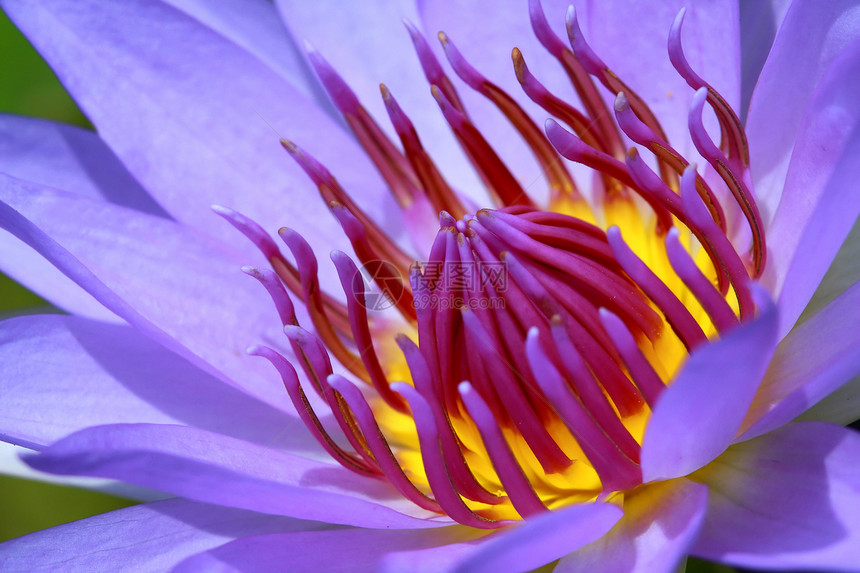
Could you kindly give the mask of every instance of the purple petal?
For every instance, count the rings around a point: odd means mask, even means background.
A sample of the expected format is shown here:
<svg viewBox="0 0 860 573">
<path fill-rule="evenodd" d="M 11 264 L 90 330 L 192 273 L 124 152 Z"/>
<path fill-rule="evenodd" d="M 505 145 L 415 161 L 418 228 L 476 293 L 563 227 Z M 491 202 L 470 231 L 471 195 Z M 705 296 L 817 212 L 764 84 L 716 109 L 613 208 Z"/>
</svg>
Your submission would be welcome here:
<svg viewBox="0 0 860 573">
<path fill-rule="evenodd" d="M 828 270 L 797 322 L 802 323 L 834 300 L 852 285 L 860 282 L 860 219 L 858 219 L 830 266 Z"/>
<path fill-rule="evenodd" d="M 700 347 L 692 353 L 677 377 L 658 400 L 645 434 L 641 457 L 643 478 L 646 482 L 683 476 L 707 464 L 727 448 L 739 429 L 776 346 L 777 313 L 774 305 L 757 288 L 759 316 L 729 332 L 720 339 Z"/>
<path fill-rule="evenodd" d="M 305 96 L 315 100 L 319 94 L 314 88 L 312 79 L 300 53 L 290 37 L 273 4 L 266 0 L 223 0 L 218 2 L 217 6 L 204 0 L 166 0 L 167 4 L 174 6 L 252 54 L 286 79 Z"/>
<path fill-rule="evenodd" d="M 555 571 L 566 573 L 602 571 L 623 571 L 631 573 L 670 573 L 677 570 L 678 566 L 698 532 L 703 520 L 707 503 L 707 487 L 682 478 L 677 480 L 647 485 L 626 497 L 624 503 L 624 515 L 611 531 L 598 540 L 578 550 L 560 561 Z"/>
<path fill-rule="evenodd" d="M 203 502 L 304 519 L 371 528 L 419 528 L 438 527 L 452 524 L 449 519 L 422 510 L 405 499 L 388 484 L 380 480 L 359 476 L 327 460 L 322 462 L 280 451 L 274 445 L 263 446 L 194 428 L 180 426 L 145 424 L 121 424 L 87 428 L 59 441 L 42 452 L 24 459 L 34 469 L 57 474 L 112 478 Z"/>
<path fill-rule="evenodd" d="M 433 572 L 447 570 L 454 558 L 473 549 L 477 540 L 485 534 L 478 530 L 456 526 L 430 530 L 402 530 L 398 531 L 347 529 L 260 535 L 236 540 L 186 560 L 176 569 L 176 573 L 221 570 L 251 570 L 259 572 L 282 572 L 287 564 L 290 572 L 347 571 L 388 571 Z"/>
<path fill-rule="evenodd" d="M 777 32 L 780 27 L 791 0 L 761 0 L 754 2 L 739 2 L 740 14 L 742 89 L 741 105 L 738 111 L 742 114 L 740 119 L 745 120 L 752 93 L 770 51 Z"/>
<path fill-rule="evenodd" d="M 174 222 L 110 204 L 28 184 L 0 174 L 0 225 L 31 246 L 109 309 L 149 336 L 209 371 L 216 371 L 272 402 L 283 403 L 283 389 L 268 367 L 244 355 L 244 349 L 264 336 L 281 337 L 279 319 L 258 285 L 240 272 L 241 258 L 215 240 L 204 238 Z M 42 229 L 50 229 L 50 238 Z"/>
<path fill-rule="evenodd" d="M 828 306 L 797 327 L 781 342 L 751 407 L 744 425 L 746 430 L 740 438 L 747 439 L 761 435 L 790 421 L 853 377 L 860 373 L 860 328 L 860 284 L 855 284 Z"/>
<path fill-rule="evenodd" d="M 0 115 L 0 172 L 48 186 L 60 188 L 89 197 L 100 198 L 152 214 L 164 215 L 164 211 L 150 198 L 96 134 L 90 131 L 54 122 L 14 116 Z M 73 313 L 109 321 L 117 321 L 117 317 L 99 304 L 46 261 L 10 235 L 4 233 L 0 238 L 0 250 L 3 254 L 2 263 L 4 272 L 61 308 Z"/>
<path fill-rule="evenodd" d="M 709 500 L 707 514 L 701 533 L 691 552 L 697 556 L 744 567 L 793 570 L 852 570 L 860 560 L 860 512 L 860 435 L 848 429 L 823 423 L 805 422 L 790 425 L 771 434 L 734 446 L 715 462 L 693 477 L 709 486 Z"/>
<path fill-rule="evenodd" d="M 860 39 L 851 48 L 836 58 L 815 93 L 799 131 L 798 143 L 794 149 L 781 202 L 768 235 L 771 254 L 766 279 L 772 286 L 772 292 L 778 292 L 781 317 L 781 335 L 789 330 L 812 296 L 860 213 L 860 196 L 856 192 L 856 174 L 860 168 L 860 105 L 856 96 L 860 86 Z"/>
<path fill-rule="evenodd" d="M 841 425 L 851 424 L 860 419 L 860 376 L 856 376 L 799 416 L 797 420 L 816 421 L 823 421 Z"/>
<path fill-rule="evenodd" d="M 782 196 L 789 164 L 796 142 L 804 140 L 800 137 L 802 125 L 807 124 L 806 111 L 825 73 L 838 55 L 860 35 L 860 9 L 853 0 L 839 0 L 823 3 L 812 0 L 794 1 L 786 13 L 754 91 L 747 121 L 747 133 L 750 145 L 752 177 L 761 211 L 766 225 L 771 221 Z M 850 82 L 852 78 L 845 76 L 845 80 Z"/>
<path fill-rule="evenodd" d="M 686 57 L 695 72 L 717 90 L 737 112 L 740 100 L 740 38 L 738 8 L 734 2 L 690 3 L 683 0 L 664 1 L 656 0 L 632 3 L 621 0 L 591 0 L 581 15 L 581 23 L 586 39 L 600 58 L 650 106 L 661 123 L 671 144 L 684 156 L 695 157 L 695 150 L 690 138 L 687 123 L 687 115 L 694 92 L 673 68 L 668 58 L 667 43 L 670 28 L 681 7 L 689 6 L 684 20 L 682 39 Z"/>
<path fill-rule="evenodd" d="M 205 232 L 221 235 L 225 227 L 213 218 L 208 206 L 215 203 L 235 208 L 270 230 L 289 224 L 327 252 L 343 235 L 318 196 L 317 190 L 278 144 L 279 133 L 296 141 L 331 169 L 344 187 L 360 197 L 372 215 L 398 229 L 392 200 L 384 195 L 384 186 L 355 142 L 323 111 L 262 62 L 220 34 L 163 2 L 136 0 L 111 4 L 94 0 L 45 0 L 38 2 L 3 1 L 4 9 L 42 54 L 102 136 L 138 180 L 174 218 Z M 247 243 L 237 240 L 240 249 Z"/>
<path fill-rule="evenodd" d="M 87 426 L 126 422 L 144 422 L 189 425 L 275 448 L 299 452 L 318 452 L 319 448 L 298 420 L 237 390 L 195 367 L 127 326 L 108 325 L 75 317 L 53 316 L 23 317 L 0 322 L 0 370 L 8 374 L 3 385 L 3 399 L 0 403 L 0 434 L 7 441 L 38 449 Z"/>
<path fill-rule="evenodd" d="M 624 514 L 616 505 L 599 503 L 573 505 L 563 509 L 542 514 L 519 525 L 498 533 L 489 538 L 473 553 L 466 559 L 458 564 L 456 571 L 474 573 L 506 571 L 529 571 L 560 558 L 598 539 L 613 527 Z"/>
<path fill-rule="evenodd" d="M 0 114 L 0 172 L 24 180 L 93 198 L 98 198 L 129 208 L 155 215 L 166 216 L 165 212 L 159 207 L 128 171 L 105 143 L 94 132 L 73 126 L 45 120 Z"/>
<path fill-rule="evenodd" d="M 112 572 L 132 566 L 137 570 L 166 571 L 187 557 L 243 536 L 292 531 L 319 529 L 322 524 L 197 503 L 181 499 L 171 499 L 122 509 L 41 531 L 3 543 L 0 547 L 0 569 L 7 571 L 61 570 L 65 571 Z"/>
<path fill-rule="evenodd" d="M 14 236 L 4 232 L 0 234 L 0 251 L 3 255 L 0 259 L 0 270 L 7 275 L 36 293 L 60 309 L 77 315 L 112 323 L 119 323 L 123 321 L 91 296 L 87 291 L 78 285 L 30 247 L 20 241 Z"/>
</svg>

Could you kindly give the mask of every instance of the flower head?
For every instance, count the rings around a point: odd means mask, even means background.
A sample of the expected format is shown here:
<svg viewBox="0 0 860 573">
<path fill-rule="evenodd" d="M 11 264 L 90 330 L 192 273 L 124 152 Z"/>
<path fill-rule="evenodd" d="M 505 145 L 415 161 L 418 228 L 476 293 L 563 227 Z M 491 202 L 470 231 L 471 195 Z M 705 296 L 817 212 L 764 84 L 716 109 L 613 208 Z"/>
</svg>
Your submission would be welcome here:
<svg viewBox="0 0 860 573">
<path fill-rule="evenodd" d="M 307 5 L 281 11 L 293 35 L 287 36 L 267 3 L 215 11 L 143 1 L 82 11 L 60 0 L 6 8 L 57 69 L 96 126 L 99 136 L 7 117 L 8 139 L 20 148 L 34 137 L 41 143 L 21 168 L 9 165 L 1 187 L 0 223 L 82 288 L 28 271 L 35 255 L 21 252 L 22 279 L 83 318 L 31 318 L 5 322 L 8 360 L 24 351 L 69 364 L 85 387 L 62 387 L 35 358 L 13 380 L 4 436 L 39 453 L 26 458 L 39 471 L 116 478 L 181 496 L 92 519 L 96 525 L 159 514 L 153 535 L 187 525 L 201 548 L 176 548 L 168 562 L 195 569 L 220 561 L 278 568 L 288 559 L 316 567 L 346 563 L 390 567 L 525 570 L 558 560 L 562 569 L 673 570 L 686 553 L 753 567 L 847 567 L 854 562 L 860 523 L 844 508 L 857 497 L 858 437 L 837 425 L 788 422 L 860 371 L 855 352 L 856 284 L 792 330 L 856 218 L 860 203 L 847 189 L 856 159 L 856 14 L 835 5 L 814 15 L 812 36 L 829 48 L 818 58 L 798 54 L 791 35 L 809 26 L 811 6 L 796 1 L 787 12 L 756 87 L 745 125 L 738 116 L 737 15 L 733 7 L 651 7 L 618 39 L 624 15 L 608 3 L 560 12 L 535 0 L 482 22 L 489 40 L 464 23 L 472 8 L 430 3 L 393 12 L 338 8 L 322 19 Z M 71 422 L 21 421 L 10 414 L 34 397 L 33 380 L 55 401 L 75 404 Z M 274 159 L 271 139 L 252 135 L 249 112 L 273 122 L 296 169 Z M 50 532 L 9 543 L 8 563 L 55 538 Z M 382 30 L 381 45 L 343 44 L 341 30 L 363 31 Z M 386 24 L 405 16 L 409 66 Z M 378 74 L 393 76 L 373 104 L 364 97 Z M 815 89 L 785 81 L 799 60 Z M 655 37 L 669 38 L 660 63 L 646 62 Z M 222 233 L 204 205 L 225 219 L 248 239 Z M 274 48 L 306 59 L 317 85 L 299 63 L 273 58 Z M 309 37 L 318 47 L 295 53 L 289 39 Z M 237 279 L 230 269 L 241 265 L 265 290 Z M 714 28 L 730 35 L 729 45 L 713 50 Z M 283 223 L 283 250 L 265 229 Z M 67 168 L 59 174 L 46 163 L 50 150 Z M 423 31 L 442 26 L 438 51 Z M 103 50 L 93 55 L 81 38 L 94 36 Z M 318 92 L 320 86 L 344 123 L 338 124 Z M 514 47 L 507 74 L 492 77 Z M 230 522 L 218 540 L 207 526 Z M 330 266 L 316 259 L 331 244 L 332 250 Z M 92 174 L 75 155 L 98 161 Z"/>
</svg>

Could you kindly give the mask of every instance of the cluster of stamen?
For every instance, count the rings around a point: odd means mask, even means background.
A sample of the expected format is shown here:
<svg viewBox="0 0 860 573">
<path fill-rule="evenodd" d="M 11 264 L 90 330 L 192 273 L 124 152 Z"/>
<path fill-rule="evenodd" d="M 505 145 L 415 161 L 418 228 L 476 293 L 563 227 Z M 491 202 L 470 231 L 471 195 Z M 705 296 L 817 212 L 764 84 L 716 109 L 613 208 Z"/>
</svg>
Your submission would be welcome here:
<svg viewBox="0 0 860 573">
<path fill-rule="evenodd" d="M 683 11 L 670 29 L 669 54 L 674 67 L 696 93 L 689 114 L 689 131 L 696 149 L 717 174 L 750 228 L 750 252 L 740 254 L 727 234 L 727 215 L 711 186 L 669 142 L 658 120 L 640 97 L 607 68 L 586 43 L 572 10 L 567 16 L 568 44 L 551 31 L 538 0 L 529 4 L 532 27 L 541 44 L 558 61 L 579 95 L 582 111 L 551 94 L 529 70 L 521 51 L 513 49 L 514 72 L 527 96 L 554 118 L 542 130 L 513 98 L 474 69 L 445 34 L 438 35 L 449 63 L 461 80 L 500 109 L 537 159 L 551 192 L 549 210 L 540 210 L 474 123 L 423 35 L 411 24 L 406 25 L 432 93 L 459 144 L 488 189 L 495 208 L 477 210 L 447 182 L 422 145 L 415 127 L 384 85 L 381 94 L 401 147 L 390 141 L 345 82 L 317 52 L 308 56 L 323 85 L 408 218 L 433 210 L 439 214 L 440 230 L 422 263 L 387 236 L 322 165 L 292 142 L 282 141 L 284 148 L 309 176 L 343 230 L 365 275 L 349 255 L 336 251 L 331 254 L 347 302 L 321 290 L 314 251 L 299 234 L 287 228 L 278 231 L 293 260 L 255 222 L 222 207 L 216 211 L 254 242 L 272 265 L 272 270 L 243 269 L 262 283 L 274 303 L 295 358 L 307 381 L 304 387 L 292 363 L 272 347 L 256 346 L 250 352 L 267 358 L 279 372 L 297 412 L 326 451 L 348 470 L 383 478 L 420 507 L 484 529 L 574 502 L 618 493 L 640 484 L 639 454 L 644 423 L 683 356 L 755 313 L 748 283 L 765 265 L 764 234 L 748 181 L 749 158 L 742 125 L 724 99 L 689 68 L 680 41 Z M 402 319 L 401 333 L 393 338 L 403 358 L 388 357 L 377 317 L 368 314 L 366 275 L 387 293 Z M 660 269 L 615 226 L 603 228 L 618 203 L 636 207 L 634 226 L 658 244 L 666 266 Z M 602 210 L 583 199 L 561 156 L 598 172 Z M 719 146 L 707 134 L 701 118 L 706 104 L 715 112 L 722 133 Z M 304 301 L 314 332 L 299 325 L 289 292 Z M 329 408 L 345 442 L 317 414 L 319 399 Z M 635 147 L 627 149 L 625 136 L 653 155 L 653 169 Z M 605 90 L 617 98 L 611 111 L 603 100 Z M 363 393 L 353 381 L 367 383 L 374 391 Z"/>
</svg>

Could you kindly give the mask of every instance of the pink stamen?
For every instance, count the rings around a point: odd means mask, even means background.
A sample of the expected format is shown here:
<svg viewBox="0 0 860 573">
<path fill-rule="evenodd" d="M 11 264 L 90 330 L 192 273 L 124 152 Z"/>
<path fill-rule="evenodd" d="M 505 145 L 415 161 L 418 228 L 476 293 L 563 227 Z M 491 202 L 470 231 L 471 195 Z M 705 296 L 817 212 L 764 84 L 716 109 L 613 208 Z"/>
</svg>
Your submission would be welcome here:
<svg viewBox="0 0 860 573">
<path fill-rule="evenodd" d="M 678 73 L 683 77 L 690 87 L 697 91 L 703 89 L 707 90 L 707 100 L 716 114 L 720 124 L 722 133 L 721 146 L 729 157 L 738 161 L 742 169 L 749 165 L 749 149 L 743 126 L 738 117 L 721 95 L 698 75 L 693 70 L 686 58 L 683 50 L 681 38 L 681 31 L 687 8 L 682 8 L 677 15 L 670 30 L 668 44 L 668 52 L 670 60 Z"/>
<path fill-rule="evenodd" d="M 319 386 L 319 392 L 331 410 L 342 431 L 354 449 L 362 456 L 369 467 L 377 468 L 376 462 L 355 422 L 352 413 L 343 401 L 341 396 L 330 387 L 327 380 L 332 373 L 331 363 L 324 347 L 318 338 L 299 327 L 287 326 L 284 332 L 293 345 L 298 347 L 306 358 L 307 362 L 313 369 L 313 374 L 308 376 Z"/>
<path fill-rule="evenodd" d="M 436 426 L 439 430 L 443 455 L 456 489 L 466 498 L 486 504 L 498 504 L 503 501 L 500 497 L 487 491 L 484 487 L 479 484 L 469 469 L 463 456 L 462 451 L 448 417 L 441 405 L 438 394 L 432 383 L 426 361 L 417 346 L 407 337 L 401 335 L 397 337 L 398 345 L 403 353 L 413 377 L 414 387 L 426 400 L 432 411 Z"/>
<path fill-rule="evenodd" d="M 283 283 L 289 290 L 301 297 L 303 293 L 298 269 L 286 260 L 274 241 L 256 222 L 233 210 L 215 205 L 211 207 L 214 212 L 226 220 L 254 244 L 268 260 Z M 348 332 L 349 327 L 345 307 L 327 295 L 323 295 L 322 303 L 326 309 L 333 328 L 342 333 Z"/>
<path fill-rule="evenodd" d="M 576 394 L 589 412 L 612 440 L 627 457 L 638 463 L 640 447 L 627 430 L 612 407 L 592 369 L 588 366 L 568 334 L 568 329 L 559 316 L 554 316 L 551 321 L 551 334 L 556 350 L 555 355 L 569 386 Z"/>
<path fill-rule="evenodd" d="M 614 348 L 609 352 L 570 314 L 565 313 L 568 319 L 567 323 L 568 333 L 574 343 L 586 355 L 589 366 L 597 374 L 622 416 L 628 416 L 638 411 L 641 405 L 641 399 L 636 388 L 619 368 L 615 356 L 617 352 Z M 547 320 L 563 312 L 560 307 L 548 294 L 534 277 L 512 256 L 508 255 L 506 259 L 512 277 L 523 289 L 530 300 L 538 303 Z M 535 325 L 535 322 L 525 323 Z M 540 326 L 546 326 L 541 321 Z"/>
<path fill-rule="evenodd" d="M 651 298 L 664 314 L 667 321 L 689 351 L 708 340 L 705 334 L 677 297 L 630 248 L 621 236 L 620 230 L 616 227 L 611 227 L 607 232 L 608 240 L 619 263 L 632 280 Z"/>
<path fill-rule="evenodd" d="M 648 148 L 657 158 L 660 166 L 662 181 L 670 180 L 666 170 L 670 169 L 679 176 L 689 164 L 665 139 L 651 129 L 635 115 L 626 96 L 622 92 L 617 95 L 614 107 L 615 113 L 620 127 L 633 141 Z M 724 232 L 726 228 L 725 217 L 719 204 L 710 188 L 702 177 L 697 175 L 696 183 L 698 191 L 706 202 L 713 217 L 718 223 Z M 668 226 L 664 229 L 668 232 Z"/>
<path fill-rule="evenodd" d="M 405 270 L 412 261 L 412 257 L 404 253 L 397 244 L 388 237 L 380 228 L 351 198 L 343 189 L 329 171 L 314 158 L 295 144 L 289 141 L 281 139 L 281 144 L 289 154 L 318 187 L 321 197 L 330 208 L 334 204 L 342 206 L 356 222 L 350 224 L 361 231 L 353 231 L 353 235 L 360 235 L 367 243 L 366 249 L 377 258 L 384 258 L 392 262 L 400 268 Z M 343 226 L 343 221 L 339 220 Z"/>
<path fill-rule="evenodd" d="M 374 387 L 387 404 L 398 411 L 404 412 L 406 408 L 401 398 L 390 390 L 389 385 L 375 350 L 369 327 L 363 278 L 357 266 L 348 256 L 339 251 L 332 251 L 331 258 L 334 263 L 347 300 L 347 304 L 353 335 L 362 361 L 368 373 Z"/>
<path fill-rule="evenodd" d="M 705 88 L 701 88 L 694 96 L 689 115 L 689 128 L 694 143 L 698 151 L 712 166 L 726 183 L 745 216 L 752 232 L 753 238 L 753 260 L 754 278 L 760 276 L 766 262 L 766 248 L 763 230 L 763 223 L 753 196 L 744 180 L 743 174 L 732 168 L 729 160 L 711 141 L 702 123 L 702 113 L 707 94 Z"/>
<path fill-rule="evenodd" d="M 400 107 L 385 85 L 380 86 L 387 112 L 404 148 L 405 153 L 430 200 L 437 211 L 450 211 L 460 217 L 466 214 L 466 209 L 454 191 L 448 184 L 424 149 L 412 123 Z"/>
<path fill-rule="evenodd" d="M 384 475 L 400 493 L 420 507 L 432 511 L 442 511 L 437 502 L 428 497 L 416 488 L 414 484 L 408 479 L 376 422 L 373 412 L 359 390 L 351 383 L 341 376 L 334 374 L 328 377 L 329 385 L 341 395 L 354 415 L 373 455 Z"/>
<path fill-rule="evenodd" d="M 292 365 L 282 356 L 270 348 L 263 346 L 255 346 L 248 349 L 248 354 L 265 358 L 273 365 L 279 374 L 295 408 L 303 422 L 314 437 L 333 458 L 346 468 L 367 475 L 376 475 L 380 473 L 378 469 L 352 454 L 345 451 L 337 444 L 325 430 L 312 408 L 300 385 L 298 377 Z"/>
<path fill-rule="evenodd" d="M 694 175 L 696 166 L 689 166 L 681 178 L 681 194 L 684 211 L 695 226 L 706 236 L 720 258 L 733 285 L 738 299 L 741 320 L 754 317 L 754 304 L 747 284 L 750 279 L 746 269 L 728 238 L 722 233 L 710 217 L 698 194 L 695 190 Z"/>
<path fill-rule="evenodd" d="M 333 202 L 329 206 L 331 211 L 340 224 L 364 268 L 383 292 L 389 292 L 392 300 L 404 318 L 410 321 L 414 321 L 416 317 L 411 290 L 408 285 L 403 283 L 402 278 L 411 263 L 403 266 L 397 266 L 389 262 L 390 258 L 381 257 L 368 242 L 365 229 L 357 219 L 346 209 L 342 205 Z"/>
<path fill-rule="evenodd" d="M 302 354 L 310 370 L 305 372 L 319 392 L 320 396 L 324 395 L 323 388 L 325 379 L 332 373 L 332 364 L 323 344 L 309 332 L 297 325 L 285 325 L 284 332 L 293 347 L 298 349 L 297 355 Z"/>
<path fill-rule="evenodd" d="M 528 517 L 546 511 L 546 508 L 534 491 L 532 487 L 510 449 L 493 414 L 484 401 L 468 382 L 462 382 L 458 387 L 461 396 L 468 411 L 478 428 L 494 468 L 514 507 L 522 517 Z"/>
<path fill-rule="evenodd" d="M 507 363 L 507 357 L 499 351 L 500 345 L 498 340 L 493 340 L 490 334 L 483 327 L 472 312 L 464 311 L 462 315 L 470 340 L 475 341 L 479 352 L 477 359 L 481 360 L 492 383 L 484 385 L 493 387 L 498 394 L 508 417 L 529 445 L 543 468 L 548 473 L 560 471 L 569 466 L 570 462 L 546 430 L 528 401 L 525 393 Z"/>
<path fill-rule="evenodd" d="M 483 517 L 469 509 L 462 500 L 452 483 L 441 454 L 439 433 L 434 422 L 432 413 L 426 400 L 416 392 L 414 388 L 404 383 L 394 383 L 392 389 L 405 397 L 410 406 L 417 428 L 421 452 L 428 481 L 435 498 L 445 513 L 463 525 L 486 529 L 498 527 L 499 522 Z"/>
<path fill-rule="evenodd" d="M 299 271 L 303 296 L 313 323 L 319 335 L 338 360 L 355 375 L 365 381 L 369 381 L 369 376 L 360 359 L 350 350 L 346 347 L 331 325 L 322 297 L 317 274 L 318 270 L 317 261 L 309 244 L 296 232 L 287 228 L 279 229 L 279 235 L 293 254 Z"/>
<path fill-rule="evenodd" d="M 566 124 L 588 145 L 608 153 L 609 150 L 593 131 L 591 120 L 584 114 L 551 93 L 547 89 L 540 81 L 531 74 L 519 49 L 513 48 L 512 57 L 517 78 L 527 96 L 533 101 Z"/>
<path fill-rule="evenodd" d="M 605 103 L 589 74 L 587 62 L 582 61 L 551 29 L 546 19 L 540 0 L 529 0 L 530 21 L 534 32 L 539 41 L 547 51 L 555 57 L 566 71 L 591 121 L 588 129 L 605 144 L 600 147 L 607 153 L 619 157 L 623 154 L 623 147 L 618 129 L 613 123 Z"/>
<path fill-rule="evenodd" d="M 719 332 L 724 333 L 738 324 L 738 320 L 731 308 L 721 293 L 701 271 L 696 265 L 692 258 L 680 243 L 678 229 L 671 229 L 666 238 L 666 247 L 668 258 L 674 270 L 700 303 Z"/>
<path fill-rule="evenodd" d="M 614 95 L 625 93 L 633 110 L 639 118 L 664 140 L 666 136 L 658 120 L 644 100 L 609 69 L 606 65 L 594 52 L 586 41 L 579 26 L 574 7 L 570 6 L 567 13 L 566 24 L 570 44 L 576 56 L 591 75 L 595 77 Z M 676 179 L 667 172 L 668 181 L 671 187 L 675 187 Z"/>
<path fill-rule="evenodd" d="M 567 227 L 554 227 L 545 223 L 532 222 L 522 216 L 511 215 L 501 210 L 495 212 L 495 217 L 518 231 L 526 234 L 532 239 L 559 249 L 585 256 L 609 268 L 617 265 L 602 231 L 591 225 L 588 231 Z M 595 235 L 594 230 L 599 232 Z"/>
<path fill-rule="evenodd" d="M 579 288 L 583 295 L 598 306 L 605 305 L 617 310 L 630 320 L 640 325 L 643 331 L 650 332 L 653 324 L 659 324 L 659 321 L 634 287 L 623 277 L 616 274 L 586 258 L 545 245 L 516 230 L 486 210 L 478 211 L 478 222 L 472 225 L 478 235 L 488 241 L 488 231 L 500 239 L 502 243 L 520 253 L 527 253 L 529 258 L 557 269 L 567 275 L 569 280 Z"/>
<path fill-rule="evenodd" d="M 668 211 L 688 227 L 700 242 L 711 260 L 715 269 L 721 293 L 727 293 L 729 284 L 724 264 L 708 238 L 697 226 L 693 225 L 683 209 L 680 196 L 667 187 L 665 183 L 646 165 L 635 148 L 631 148 L 627 155 L 627 166 L 640 191 L 649 195 L 655 200 L 664 205 Z"/>
<path fill-rule="evenodd" d="M 446 35 L 440 33 L 439 37 L 447 57 L 456 74 L 472 88 L 494 103 L 519 133 L 537 159 L 553 193 L 557 196 L 563 195 L 581 199 L 572 178 L 562 163 L 558 162 L 556 153 L 544 134 L 515 100 L 496 85 L 486 79 L 473 67 L 467 61 Z"/>
<path fill-rule="evenodd" d="M 628 459 L 598 426 L 594 422 L 579 400 L 570 392 L 559 373 L 548 359 L 541 346 L 537 329 L 529 330 L 526 342 L 526 346 L 532 369 L 542 388 L 575 438 L 600 477 L 606 491 L 617 491 L 631 487 L 641 482 L 641 473 L 637 464 Z"/>
<path fill-rule="evenodd" d="M 214 212 L 223 218 L 255 245 L 265 257 L 268 261 L 282 256 L 277 245 L 261 226 L 249 218 L 231 209 L 217 205 L 212 205 L 211 208 Z"/>
<path fill-rule="evenodd" d="M 289 324 L 293 325 L 297 324 L 294 308 L 292 302 L 279 277 L 272 271 L 266 269 L 260 270 L 256 268 L 248 266 L 244 266 L 241 270 L 246 274 L 259 281 L 264 287 L 270 296 L 274 304 L 283 327 Z"/>
<path fill-rule="evenodd" d="M 346 121 L 365 151 L 387 183 L 392 193 L 401 205 L 408 206 L 420 185 L 406 160 L 360 103 L 354 93 L 325 59 L 317 52 L 311 49 L 308 53 L 308 59 L 339 111 L 343 114 Z"/>
<path fill-rule="evenodd" d="M 433 86 L 431 91 L 443 114 L 458 140 L 472 160 L 473 164 L 501 206 L 515 205 L 524 205 L 533 206 L 533 203 L 511 173 L 479 131 L 468 119 L 465 115 L 458 111 L 437 87 Z"/>
<path fill-rule="evenodd" d="M 404 20 L 423 71 L 428 82 L 432 86 L 436 86 L 455 109 L 465 115 L 466 111 L 453 84 L 444 72 L 432 49 L 426 39 L 410 21 Z"/>
<path fill-rule="evenodd" d="M 621 319 L 606 309 L 599 309 L 599 316 L 606 330 L 620 354 L 625 365 L 630 373 L 632 380 L 639 389 L 649 406 L 653 407 L 665 387 L 662 381 L 642 353 L 636 341 Z"/>
<path fill-rule="evenodd" d="M 634 187 L 635 184 L 626 170 L 623 163 L 614 157 L 598 149 L 592 147 L 560 126 L 554 119 L 550 118 L 545 122 L 545 130 L 550 141 L 559 153 L 564 157 L 572 161 L 580 163 L 616 180 L 619 184 L 606 183 L 607 201 L 630 198 L 627 187 Z"/>
</svg>

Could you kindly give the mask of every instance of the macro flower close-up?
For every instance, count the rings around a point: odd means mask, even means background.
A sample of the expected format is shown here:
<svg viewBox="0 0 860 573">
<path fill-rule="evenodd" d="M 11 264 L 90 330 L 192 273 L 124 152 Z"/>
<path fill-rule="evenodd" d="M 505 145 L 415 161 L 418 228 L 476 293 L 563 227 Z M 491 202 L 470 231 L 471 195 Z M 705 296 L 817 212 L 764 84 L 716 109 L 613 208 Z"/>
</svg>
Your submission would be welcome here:
<svg viewBox="0 0 860 573">
<path fill-rule="evenodd" d="M 851 571 L 860 568 L 860 435 L 848 425 L 860 418 L 860 256 L 860 5 L 856 0 L 688 1 L 554 0 L 439 0 L 358 2 L 282 0 L 0 0 L 3 11 L 49 64 L 94 128 L 0 114 L 0 271 L 50 302 L 58 311 L 0 321 L 0 440 L 17 447 L 33 475 L 109 479 L 141 503 L 0 543 L 0 570 L 357 571 L 683 571 L 688 558 L 759 570 Z"/>
</svg>

